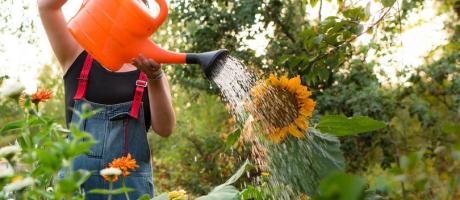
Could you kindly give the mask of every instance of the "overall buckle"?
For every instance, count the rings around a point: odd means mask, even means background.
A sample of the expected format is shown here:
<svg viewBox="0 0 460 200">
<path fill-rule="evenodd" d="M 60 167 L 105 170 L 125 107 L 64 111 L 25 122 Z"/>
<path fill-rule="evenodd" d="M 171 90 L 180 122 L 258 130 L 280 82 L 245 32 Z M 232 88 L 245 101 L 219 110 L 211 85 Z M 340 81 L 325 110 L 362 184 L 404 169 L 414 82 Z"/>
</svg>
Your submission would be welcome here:
<svg viewBox="0 0 460 200">
<path fill-rule="evenodd" d="M 149 82 L 142 80 L 136 80 L 136 86 L 143 87 L 147 87 L 147 83 Z"/>
</svg>

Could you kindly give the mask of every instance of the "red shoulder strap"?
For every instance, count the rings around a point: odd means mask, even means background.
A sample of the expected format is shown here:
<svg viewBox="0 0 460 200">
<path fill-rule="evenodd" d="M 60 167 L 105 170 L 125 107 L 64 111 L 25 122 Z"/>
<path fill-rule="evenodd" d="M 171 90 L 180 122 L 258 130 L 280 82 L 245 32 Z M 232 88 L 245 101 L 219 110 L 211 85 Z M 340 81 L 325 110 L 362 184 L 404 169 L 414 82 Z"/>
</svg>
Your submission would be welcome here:
<svg viewBox="0 0 460 200">
<path fill-rule="evenodd" d="M 147 86 L 147 76 L 142 72 L 141 71 L 138 79 L 136 82 L 136 90 L 134 96 L 133 102 L 132 103 L 130 115 L 134 118 L 137 119 L 138 117 L 139 109 L 141 104 L 144 91 Z"/>
<path fill-rule="evenodd" d="M 88 77 L 92 64 L 93 60 L 92 56 L 88 53 L 85 60 L 82 70 L 81 70 L 79 79 L 78 84 L 77 91 L 74 97 L 74 100 L 81 100 L 85 95 L 88 83 Z"/>
</svg>

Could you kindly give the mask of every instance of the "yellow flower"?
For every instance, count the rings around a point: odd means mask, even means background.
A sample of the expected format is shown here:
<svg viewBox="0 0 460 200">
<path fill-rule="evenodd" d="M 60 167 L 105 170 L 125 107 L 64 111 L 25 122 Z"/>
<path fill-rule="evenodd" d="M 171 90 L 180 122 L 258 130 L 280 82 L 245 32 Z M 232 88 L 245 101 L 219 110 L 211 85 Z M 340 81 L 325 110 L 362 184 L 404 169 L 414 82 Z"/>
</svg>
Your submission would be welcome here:
<svg viewBox="0 0 460 200">
<path fill-rule="evenodd" d="M 309 200 L 310 198 L 305 194 L 301 194 L 300 199 L 301 200 Z"/>
<path fill-rule="evenodd" d="M 130 174 L 129 170 L 134 170 L 138 168 L 139 167 L 137 164 L 135 159 L 132 159 L 131 154 L 128 153 L 128 155 L 120 158 L 115 159 L 107 166 L 114 168 L 118 168 L 123 172 L 123 176 L 126 177 Z"/>
<path fill-rule="evenodd" d="M 41 89 L 39 90 L 33 94 L 32 94 L 31 98 L 31 102 L 35 104 L 37 104 L 41 102 L 45 102 L 52 98 L 52 92 L 46 89 Z"/>
<path fill-rule="evenodd" d="M 303 138 L 305 132 L 308 128 L 308 119 L 311 118 L 316 104 L 310 97 L 311 93 L 307 87 L 302 85 L 301 82 L 300 75 L 290 79 L 285 76 L 278 78 L 271 74 L 268 79 L 259 83 L 251 89 L 251 103 L 246 105 L 249 111 L 260 124 L 263 130 L 267 130 L 267 139 L 275 143 L 280 143 L 286 139 L 290 135 L 291 135 L 297 138 Z"/>
<path fill-rule="evenodd" d="M 171 200 L 187 200 L 187 198 L 186 191 L 182 190 L 178 190 L 180 191 L 172 191 L 168 193 L 168 198 Z"/>
</svg>

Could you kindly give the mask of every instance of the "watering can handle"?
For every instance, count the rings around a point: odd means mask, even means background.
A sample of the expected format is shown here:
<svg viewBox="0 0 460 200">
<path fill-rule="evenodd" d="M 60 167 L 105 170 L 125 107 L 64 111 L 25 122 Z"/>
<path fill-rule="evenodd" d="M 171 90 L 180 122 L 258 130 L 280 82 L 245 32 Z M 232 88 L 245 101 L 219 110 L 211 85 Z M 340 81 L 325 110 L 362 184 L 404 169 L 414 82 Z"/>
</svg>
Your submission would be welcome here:
<svg viewBox="0 0 460 200">
<path fill-rule="evenodd" d="M 168 15 L 168 6 L 165 0 L 155 0 L 159 6 L 160 9 L 159 12 L 158 16 L 154 18 L 154 23 L 155 27 L 159 27 L 166 19 Z"/>
</svg>

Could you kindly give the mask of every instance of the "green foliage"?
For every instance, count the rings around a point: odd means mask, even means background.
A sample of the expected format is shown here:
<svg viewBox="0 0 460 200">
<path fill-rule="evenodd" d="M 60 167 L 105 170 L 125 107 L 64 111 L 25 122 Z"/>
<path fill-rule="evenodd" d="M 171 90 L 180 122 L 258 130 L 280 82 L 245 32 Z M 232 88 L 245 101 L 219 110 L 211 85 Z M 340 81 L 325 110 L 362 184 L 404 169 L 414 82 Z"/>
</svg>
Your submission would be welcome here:
<svg viewBox="0 0 460 200">
<path fill-rule="evenodd" d="M 229 49 L 233 55 L 241 59 L 255 72 L 294 75 L 301 75 L 302 81 L 312 89 L 317 106 L 311 125 L 320 122 L 320 131 L 346 135 L 363 131 L 358 125 L 337 131 L 324 130 L 324 115 L 366 116 L 383 122 L 389 126 L 375 132 L 340 138 L 340 146 L 338 139 L 320 134 L 313 129 L 307 138 L 298 142 L 290 139 L 285 146 L 294 146 L 285 151 L 281 145 L 268 149 L 274 170 L 267 176 L 251 171 L 242 180 L 251 183 L 220 187 L 232 197 L 239 191 L 242 199 L 270 199 L 286 194 L 296 200 L 301 193 L 316 194 L 315 199 L 460 199 L 460 137 L 458 132 L 460 121 L 460 53 L 460 28 L 457 17 L 448 13 L 460 15 L 458 0 L 437 1 L 440 6 L 438 12 L 448 14 L 450 20 L 444 27 L 451 35 L 446 45 L 439 46 L 424 59 L 426 63 L 412 71 L 403 71 L 397 76 L 405 83 L 389 85 L 375 68 L 383 65 L 367 55 L 380 56 L 391 53 L 390 47 L 397 45 L 395 38 L 404 31 L 407 18 L 418 14 L 417 11 L 427 5 L 424 0 L 378 0 L 385 7 L 382 13 L 369 14 L 369 7 L 351 6 L 349 1 L 324 1 L 320 0 L 284 1 L 277 0 L 255 1 L 212 1 L 193 0 L 189 1 L 170 1 L 174 8 L 168 22 L 154 37 L 155 41 L 172 50 L 199 52 L 223 48 Z M 245 134 L 239 129 L 232 133 L 235 125 L 218 97 L 206 93 L 217 89 L 209 89 L 210 83 L 204 80 L 198 67 L 167 66 L 167 71 L 173 81 L 174 102 L 178 120 L 175 132 L 168 140 L 153 136 L 150 143 L 153 147 L 155 184 L 157 193 L 183 188 L 190 192 L 192 197 L 203 195 L 225 180 L 248 155 L 247 148 L 237 140 Z M 67 167 L 72 158 L 88 150 L 92 143 L 86 142 L 88 135 L 71 126 L 71 130 L 78 138 L 68 143 L 63 136 L 70 131 L 64 128 L 64 113 L 62 80 L 47 66 L 40 77 L 42 87 L 51 89 L 56 96 L 49 102 L 38 107 L 41 112 L 30 110 L 30 102 L 25 104 L 29 109 L 25 112 L 17 103 L 17 99 L 2 99 L 0 103 L 0 124 L 1 146 L 17 141 L 23 152 L 8 162 L 25 164 L 25 171 L 15 166 L 15 175 L 34 178 L 34 186 L 18 193 L 18 199 L 83 199 L 78 189 L 91 173 L 83 171 L 68 174 L 61 180 L 54 180 L 58 169 Z M 269 42 L 265 55 L 258 57 L 243 41 L 265 31 L 270 27 L 275 31 L 266 36 Z M 306 12 L 308 7 L 318 7 L 327 2 L 337 4 L 337 15 L 310 20 L 315 14 Z M 373 38 L 369 45 L 361 46 L 354 43 L 356 38 L 368 32 Z M 28 29 L 30 20 L 26 19 L 18 26 L 11 26 L 19 37 Z M 373 25 L 365 20 L 381 17 L 381 22 L 365 30 L 364 25 Z M 0 178 L 0 188 L 10 183 L 13 177 Z M 5 27 L 11 24 L 7 23 L 0 26 L 0 32 L 11 33 Z M 1 18 L 10 23 L 8 12 L 2 12 Z M 270 180 L 279 180 L 284 184 L 269 185 Z M 339 116 L 340 122 L 349 124 L 351 120 Z M 346 168 L 347 174 L 329 172 Z M 156 198 L 168 199 L 167 193 Z M 365 118 L 377 127 L 382 125 Z M 11 3 L 3 0 L 2 5 Z"/>
<path fill-rule="evenodd" d="M 94 189 L 88 192 L 91 194 L 98 194 L 109 195 L 113 195 L 122 194 L 134 191 L 134 189 L 122 187 L 122 188 L 115 189 L 111 190 L 103 189 Z"/>
<path fill-rule="evenodd" d="M 248 160 L 246 160 L 240 168 L 224 183 L 220 185 L 215 187 L 211 192 L 206 195 L 196 198 L 198 200 L 235 200 L 239 199 L 240 193 L 240 191 L 231 184 L 233 184 L 247 171 L 250 165 Z M 168 200 L 170 199 L 168 194 L 164 193 L 162 194 L 157 196 L 152 200 Z"/>
<path fill-rule="evenodd" d="M 227 148 L 234 145 L 227 145 L 224 139 L 234 128 L 232 122 L 229 122 L 229 115 L 219 97 L 205 93 L 207 92 L 191 89 L 185 89 L 181 87 L 177 87 L 173 89 L 175 110 L 177 114 L 177 125 L 173 134 L 169 138 L 164 139 L 157 136 L 151 137 L 150 145 L 152 144 L 155 165 L 154 174 L 155 186 L 157 192 L 163 192 L 176 190 L 180 188 L 196 195 L 202 195 L 211 190 L 213 186 L 217 185 L 221 183 L 232 174 L 236 165 L 242 161 L 235 157 L 236 151 L 231 151 Z"/>
<path fill-rule="evenodd" d="M 229 135 L 226 141 L 226 149 L 228 149 L 232 147 L 237 141 L 240 137 L 241 133 L 241 129 L 236 129 L 234 132 Z"/>
<path fill-rule="evenodd" d="M 394 4 L 396 0 L 381 0 L 383 6 L 388 7 L 394 6 L 392 5 Z"/>
<path fill-rule="evenodd" d="M 186 42 L 185 44 L 172 44 L 190 52 L 200 52 L 223 48 L 227 48 L 237 57 L 243 60 L 249 67 L 264 66 L 263 70 L 268 70 L 278 73 L 286 73 L 292 76 L 300 73 L 303 81 L 308 83 L 313 89 L 334 83 L 333 75 L 351 56 L 354 48 L 350 43 L 359 35 L 366 31 L 360 23 L 370 17 L 367 9 L 359 7 L 355 8 L 351 7 L 338 12 L 344 17 L 328 17 L 316 25 L 307 20 L 306 5 L 303 1 L 281 1 L 277 0 L 263 1 L 237 1 L 233 2 L 219 1 L 209 4 L 199 0 L 172 2 L 175 8 L 168 24 L 169 29 L 176 31 L 179 27 L 187 31 L 175 36 Z M 269 43 L 266 54 L 263 59 L 255 57 L 253 51 L 243 43 L 243 39 L 251 39 L 255 34 L 263 32 L 262 27 L 257 30 L 250 29 L 261 24 L 265 28 L 269 26 L 276 28 L 273 37 L 267 36 Z M 200 88 L 207 88 L 207 84 L 189 84 L 192 82 L 197 83 L 201 77 L 201 73 L 197 67 L 177 67 L 173 69 L 174 79 L 182 83 Z M 243 31 L 249 32 L 243 37 L 237 37 Z M 318 1 L 310 1 L 312 7 Z"/>
<path fill-rule="evenodd" d="M 3 137 L 7 133 L 13 134 L 17 144 L 10 147 L 19 148 L 20 152 L 7 157 L 1 155 L 6 162 L 7 167 L 12 170 L 12 175 L 0 177 L 0 188 L 10 187 L 13 178 L 21 177 L 25 177 L 31 181 L 26 186 L 34 185 L 25 189 L 11 191 L 11 194 L 21 199 L 81 199 L 80 185 L 84 183 L 91 174 L 86 171 L 72 171 L 70 164 L 73 159 L 83 153 L 88 152 L 95 141 L 90 134 L 80 131 L 75 124 L 72 124 L 71 129 L 74 139 L 70 141 L 66 140 L 65 135 L 70 132 L 55 121 L 37 110 L 31 108 L 30 100 L 27 99 L 24 105 L 23 119 L 6 125 L 1 128 Z M 64 176 L 60 179 L 56 179 L 61 168 L 65 171 Z M 2 193 L 1 199 L 6 198 L 5 193 Z"/>
<path fill-rule="evenodd" d="M 213 200 L 217 199 L 222 200 L 234 200 L 239 199 L 239 190 L 233 186 L 231 185 L 234 184 L 247 170 L 249 161 L 247 159 L 246 161 L 234 175 L 228 179 L 225 183 L 220 185 L 216 187 L 208 194 L 204 196 L 197 198 L 197 200 Z"/>
<path fill-rule="evenodd" d="M 337 172 L 339 173 L 334 173 L 325 178 L 321 183 L 319 187 L 319 194 L 312 199 L 319 200 L 357 200 L 364 199 L 364 192 L 366 185 L 366 180 L 361 177 L 353 175 L 349 175 L 342 172 Z"/>
<path fill-rule="evenodd" d="M 363 116 L 356 116 L 349 118 L 342 115 L 328 115 L 322 117 L 318 125 L 317 124 L 317 128 L 324 133 L 328 133 L 337 136 L 345 136 L 354 135 L 367 132 L 378 130 L 383 128 L 386 126 L 385 123 L 371 119 L 371 118 Z"/>
</svg>

